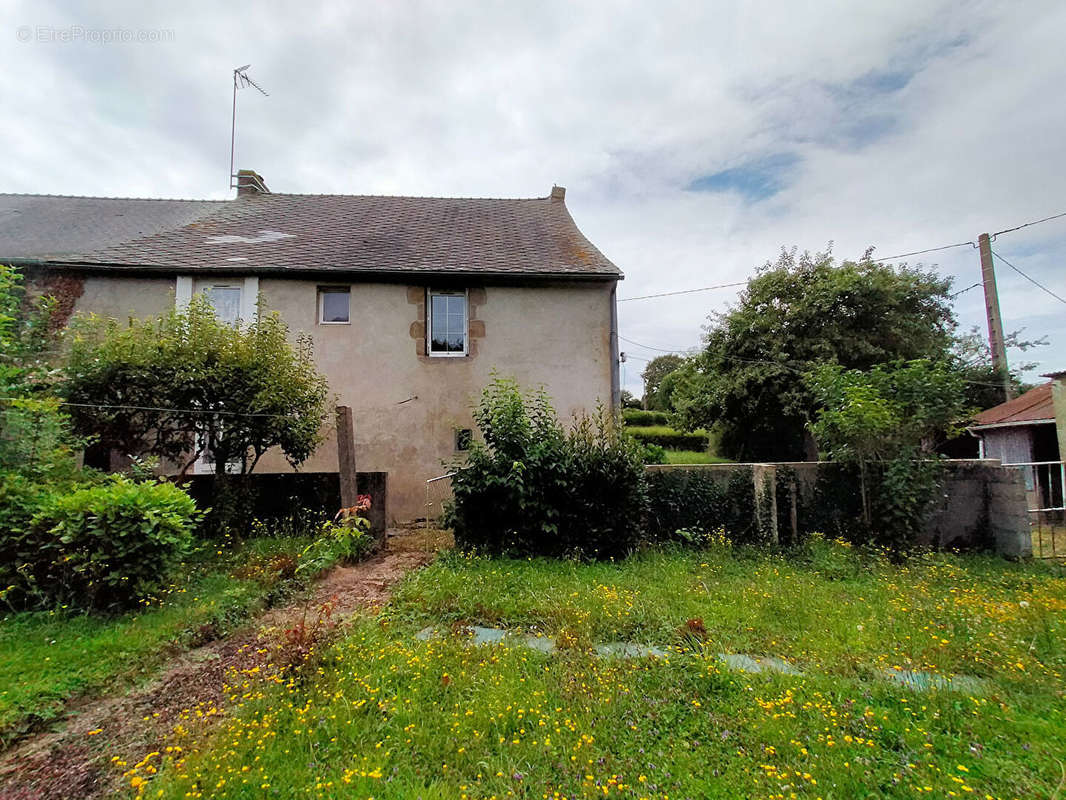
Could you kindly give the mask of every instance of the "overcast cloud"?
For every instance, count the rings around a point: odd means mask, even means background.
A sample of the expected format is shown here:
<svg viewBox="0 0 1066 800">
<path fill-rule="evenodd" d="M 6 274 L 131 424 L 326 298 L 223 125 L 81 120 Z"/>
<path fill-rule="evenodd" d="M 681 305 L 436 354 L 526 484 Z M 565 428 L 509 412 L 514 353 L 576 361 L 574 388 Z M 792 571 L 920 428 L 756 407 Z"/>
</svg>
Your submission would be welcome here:
<svg viewBox="0 0 1066 800">
<path fill-rule="evenodd" d="M 961 2 L 675 3 L 270 3 L 248 3 L 7 3 L 0 13 L 0 35 L 9 37 L 0 81 L 1 191 L 122 196 L 227 198 L 232 68 L 245 64 L 270 96 L 241 91 L 238 112 L 238 166 L 257 169 L 275 192 L 543 197 L 554 183 L 567 187 L 568 206 L 582 230 L 626 273 L 621 298 L 743 280 L 784 245 L 816 250 L 831 242 L 838 257 L 857 257 L 870 244 L 883 256 L 959 242 L 1066 210 L 1063 173 L 1066 132 L 1066 3 Z M 708 312 L 725 308 L 735 289 L 620 304 L 622 337 L 665 350 L 694 346 Z M 1032 374 L 1066 367 L 1066 307 L 1001 264 L 997 267 L 1005 329 L 1047 336 L 1051 346 L 1011 358 L 1041 362 Z M 1002 236 L 993 247 L 1015 265 L 1066 297 L 1066 218 Z M 964 247 L 924 257 L 964 288 L 981 278 L 976 250 Z M 962 326 L 985 325 L 980 288 L 961 294 L 956 303 Z M 627 387 L 640 394 L 639 372 L 655 350 L 625 342 Z M 105 42 L 107 36 L 142 36 L 154 42 Z"/>
</svg>

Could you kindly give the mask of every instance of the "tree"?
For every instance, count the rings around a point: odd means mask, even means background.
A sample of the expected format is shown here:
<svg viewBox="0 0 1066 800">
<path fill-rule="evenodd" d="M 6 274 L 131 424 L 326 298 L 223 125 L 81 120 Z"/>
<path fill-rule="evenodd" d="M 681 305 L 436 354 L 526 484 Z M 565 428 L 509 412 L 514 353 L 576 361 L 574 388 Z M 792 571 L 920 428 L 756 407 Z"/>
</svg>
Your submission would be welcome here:
<svg viewBox="0 0 1066 800">
<path fill-rule="evenodd" d="M 649 361 L 641 375 L 644 383 L 644 405 L 647 410 L 666 410 L 660 403 L 657 393 L 663 379 L 669 374 L 681 366 L 684 361 L 682 356 L 674 354 L 667 354 L 656 357 Z"/>
<path fill-rule="evenodd" d="M 854 466 L 858 473 L 864 522 L 875 530 L 882 542 L 900 549 L 911 543 L 920 529 L 938 481 L 936 442 L 946 431 L 950 436 L 968 416 L 962 375 L 948 363 L 921 359 L 876 366 L 868 371 L 846 370 L 837 364 L 821 364 L 804 377 L 820 407 L 812 427 L 815 438 L 831 460 Z"/>
<path fill-rule="evenodd" d="M 239 462 L 241 473 L 251 472 L 266 451 L 278 446 L 294 467 L 306 460 L 321 441 L 321 427 L 328 414 L 328 384 L 316 369 L 308 336 L 300 336 L 290 345 L 288 328 L 277 313 L 262 315 L 244 327 L 219 321 L 206 298 L 197 295 L 185 311 L 172 311 L 159 317 L 121 323 L 96 316 L 78 318 L 70 329 L 70 353 L 60 390 L 72 407 L 76 430 L 95 435 L 103 445 L 136 456 L 154 456 L 184 463 L 183 473 L 205 451 L 212 453 L 217 473 L 224 474 L 228 463 Z"/>
<path fill-rule="evenodd" d="M 53 325 L 55 302 L 50 296 L 31 300 L 26 297 L 21 276 L 14 267 L 0 264 L 0 403 L 0 471 L 12 471 L 28 477 L 57 480 L 71 477 L 76 469 L 73 448 L 80 443 L 71 434 L 69 422 L 55 397 L 50 395 L 51 372 L 49 363 L 55 344 Z"/>
<path fill-rule="evenodd" d="M 993 365 L 991 351 L 986 337 L 978 327 L 974 326 L 967 332 L 958 336 L 954 344 L 952 354 L 955 364 L 965 380 L 965 391 L 968 404 L 979 410 L 990 408 L 1004 402 L 1006 398 L 1002 389 L 1003 377 Z M 1033 340 L 1021 340 L 1022 331 L 1014 331 L 1003 336 L 1005 347 L 1024 352 L 1035 347 L 1048 345 L 1046 337 Z M 1034 363 L 1019 363 L 1015 362 L 1009 370 L 1010 385 L 1016 397 L 1033 387 L 1022 381 L 1022 373 L 1035 367 Z"/>
<path fill-rule="evenodd" d="M 621 389 L 620 396 L 621 407 L 624 409 L 630 408 L 637 409 L 641 408 L 641 404 L 630 391 L 626 389 Z"/>
<path fill-rule="evenodd" d="M 718 425 L 722 453 L 738 460 L 795 460 L 816 455 L 806 427 L 818 405 L 802 375 L 818 363 L 836 363 L 847 369 L 867 370 L 880 363 L 921 358 L 946 359 L 956 325 L 949 303 L 950 281 L 920 269 L 883 265 L 872 260 L 869 250 L 859 261 L 836 264 L 830 252 L 798 255 L 794 248 L 760 269 L 732 308 L 711 316 L 705 330 L 705 346 L 691 375 L 672 392 L 679 423 L 688 429 Z"/>
</svg>

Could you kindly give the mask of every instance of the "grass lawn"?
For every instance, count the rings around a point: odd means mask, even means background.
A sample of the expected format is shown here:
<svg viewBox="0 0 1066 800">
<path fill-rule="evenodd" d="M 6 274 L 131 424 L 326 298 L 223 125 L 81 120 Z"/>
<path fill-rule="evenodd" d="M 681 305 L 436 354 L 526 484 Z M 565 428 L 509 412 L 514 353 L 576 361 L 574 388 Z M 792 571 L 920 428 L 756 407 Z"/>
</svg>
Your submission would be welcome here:
<svg viewBox="0 0 1066 800">
<path fill-rule="evenodd" d="M 64 611 L 9 613 L 0 618 L 0 742 L 60 713 L 69 698 L 136 680 L 162 663 L 175 649 L 220 635 L 264 605 L 267 596 L 280 590 L 276 577 L 265 568 L 270 558 L 281 553 L 297 554 L 307 541 L 301 539 L 263 538 L 250 541 L 223 557 L 213 547 L 188 565 L 185 578 L 135 612 L 113 617 Z"/>
<path fill-rule="evenodd" d="M 1047 564 L 1012 564 L 988 557 L 928 556 L 900 567 L 835 544 L 818 542 L 792 558 L 728 550 L 650 552 L 620 563 L 582 564 L 561 561 L 486 559 L 451 554 L 405 580 L 391 604 L 377 616 L 364 618 L 304 674 L 235 675 L 223 719 L 204 733 L 191 724 L 176 731 L 169 751 L 127 768 L 130 784 L 146 797 L 502 798 L 685 797 L 847 798 L 858 797 L 1052 797 L 1060 783 L 1066 733 L 1063 672 L 1066 667 L 1066 578 L 1061 570 Z M 894 666 L 979 676 L 985 683 L 981 692 L 912 691 L 875 677 L 875 670 Z M 565 649 L 549 655 L 514 645 L 471 646 L 461 629 L 471 623 L 553 634 Z M 755 675 L 727 670 L 714 656 L 718 652 L 780 655 L 804 670 L 803 676 Z M 589 643 L 626 640 L 674 648 L 667 658 L 607 659 L 591 655 Z M 702 642 L 680 632 L 697 618 L 706 629 Z M 424 643 L 413 635 L 430 624 L 444 635 Z"/>
<path fill-rule="evenodd" d="M 707 452 L 695 451 L 665 450 L 665 463 L 670 464 L 702 464 L 733 463 L 728 459 L 719 457 Z"/>
</svg>

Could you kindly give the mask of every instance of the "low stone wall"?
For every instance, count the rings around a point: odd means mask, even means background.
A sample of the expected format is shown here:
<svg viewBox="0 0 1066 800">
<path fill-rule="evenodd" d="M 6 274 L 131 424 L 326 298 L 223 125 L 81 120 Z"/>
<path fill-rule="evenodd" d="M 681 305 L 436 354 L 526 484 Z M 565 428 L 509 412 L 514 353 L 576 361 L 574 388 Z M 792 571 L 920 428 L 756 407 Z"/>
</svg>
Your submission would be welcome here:
<svg viewBox="0 0 1066 800">
<path fill-rule="evenodd" d="M 338 472 L 302 472 L 298 473 L 255 473 L 245 476 L 232 476 L 228 479 L 235 484 L 243 484 L 248 493 L 248 511 L 251 516 L 266 521 L 288 518 L 302 514 L 319 514 L 325 519 L 332 519 L 341 506 L 339 476 Z M 379 538 L 385 534 L 387 515 L 387 472 L 357 472 L 358 493 L 371 495 L 371 508 L 369 514 L 372 532 Z M 202 508 L 211 506 L 216 495 L 216 475 L 194 475 L 187 478 L 183 485 Z"/>
<path fill-rule="evenodd" d="M 656 495 L 656 474 L 673 474 L 673 491 L 697 498 L 695 502 L 716 505 L 715 509 L 685 508 L 678 497 L 653 498 L 653 527 L 714 526 L 718 520 L 736 539 L 784 543 L 796 541 L 816 530 L 830 536 L 847 535 L 861 516 L 861 494 L 857 477 L 834 462 L 785 462 L 768 464 L 655 465 L 647 467 Z M 1008 558 L 1030 557 L 1032 550 L 1022 474 L 993 460 L 947 460 L 940 491 L 917 541 L 935 549 L 992 549 Z"/>
</svg>

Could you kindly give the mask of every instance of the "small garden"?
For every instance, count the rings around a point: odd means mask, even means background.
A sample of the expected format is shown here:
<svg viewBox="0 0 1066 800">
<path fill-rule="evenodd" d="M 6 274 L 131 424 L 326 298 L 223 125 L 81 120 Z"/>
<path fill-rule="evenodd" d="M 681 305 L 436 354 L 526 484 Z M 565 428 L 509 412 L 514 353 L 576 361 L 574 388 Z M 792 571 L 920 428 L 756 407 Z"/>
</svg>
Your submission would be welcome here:
<svg viewBox="0 0 1066 800">
<path fill-rule="evenodd" d="M 71 700 L 136 684 L 177 652 L 224 636 L 256 613 L 297 591 L 334 564 L 359 558 L 372 547 L 368 521 L 360 515 L 334 524 L 331 509 L 296 509 L 285 519 L 258 521 L 241 491 L 246 477 L 265 450 L 276 446 L 296 465 L 316 448 L 328 406 L 326 387 L 305 344 L 291 345 L 281 319 L 268 315 L 240 328 L 219 322 L 205 299 L 196 298 L 188 310 L 126 323 L 95 317 L 77 318 L 65 330 L 55 298 L 27 294 L 18 271 L 0 265 L 0 744 L 4 746 L 60 717 Z M 161 463 L 188 466 L 207 451 L 216 458 L 215 493 L 200 507 L 180 484 L 159 476 Z M 124 455 L 124 469 L 91 468 L 82 463 L 82 454 Z"/>
<path fill-rule="evenodd" d="M 486 557 L 453 553 L 407 578 L 388 607 L 362 620 L 304 669 L 233 676 L 223 717 L 217 725 L 202 729 L 186 722 L 159 752 L 121 766 L 133 796 L 247 798 L 278 795 L 322 798 L 665 797 L 1052 797 L 1060 784 L 1066 720 L 1061 699 L 1066 662 L 1066 578 L 1048 566 L 1012 564 L 987 556 L 928 555 L 900 565 L 841 543 L 815 539 L 789 557 L 718 541 L 697 550 L 673 546 L 645 551 L 622 562 Z M 894 668 L 974 678 L 964 689 L 908 687 L 881 675 Z M 785 658 L 800 674 L 749 673 L 722 662 L 721 652 Z M 477 645 L 473 626 L 518 631 L 555 642 L 551 653 L 515 640 Z M 659 646 L 664 656 L 599 656 L 594 646 L 619 640 Z"/>
</svg>

